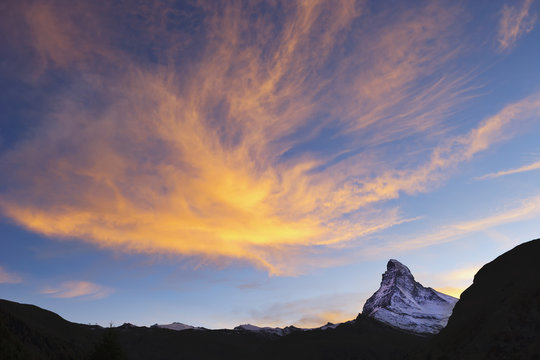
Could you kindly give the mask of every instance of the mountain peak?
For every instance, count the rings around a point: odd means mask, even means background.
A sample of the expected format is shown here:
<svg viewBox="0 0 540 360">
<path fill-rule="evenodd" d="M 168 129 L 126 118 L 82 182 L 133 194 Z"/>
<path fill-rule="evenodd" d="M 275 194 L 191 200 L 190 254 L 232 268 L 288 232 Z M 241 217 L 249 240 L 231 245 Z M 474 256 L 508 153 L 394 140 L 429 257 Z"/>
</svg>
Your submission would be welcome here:
<svg viewBox="0 0 540 360">
<path fill-rule="evenodd" d="M 457 300 L 450 296 L 438 292 L 430 288 L 426 288 L 416 281 L 409 268 L 395 259 L 390 259 L 387 264 L 387 271 L 383 274 L 380 287 L 365 303 L 362 313 L 392 326 L 418 333 L 437 333 L 445 326 Z"/>
<path fill-rule="evenodd" d="M 156 324 L 153 326 L 157 327 L 162 328 L 179 331 L 185 330 L 194 329 L 194 327 L 189 325 L 184 324 L 179 322 L 172 322 L 174 323 L 166 324 Z"/>
<path fill-rule="evenodd" d="M 382 279 L 381 286 L 378 292 L 382 297 L 387 296 L 391 296 L 396 290 L 398 286 L 404 289 L 412 290 L 411 286 L 414 286 L 416 282 L 409 268 L 397 260 L 393 259 L 390 259 L 387 264 L 387 268 L 386 272 L 382 275 Z M 385 298 L 386 302 L 390 300 Z"/>
<path fill-rule="evenodd" d="M 408 276 L 413 277 L 412 273 L 411 272 L 408 267 L 404 265 L 400 262 L 399 261 L 394 259 L 390 259 L 387 264 L 387 272 L 390 272 L 399 276 Z"/>
</svg>

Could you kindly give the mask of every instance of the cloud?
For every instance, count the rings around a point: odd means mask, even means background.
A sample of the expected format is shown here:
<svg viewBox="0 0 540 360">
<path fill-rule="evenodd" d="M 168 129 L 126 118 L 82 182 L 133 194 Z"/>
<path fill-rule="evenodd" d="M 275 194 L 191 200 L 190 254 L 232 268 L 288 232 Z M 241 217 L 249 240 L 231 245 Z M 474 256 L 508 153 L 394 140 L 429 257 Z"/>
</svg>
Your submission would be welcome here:
<svg viewBox="0 0 540 360">
<path fill-rule="evenodd" d="M 480 265 L 475 265 L 473 266 L 469 266 L 465 268 L 461 268 L 457 270 L 454 270 L 444 275 L 444 278 L 449 281 L 460 281 L 464 280 L 472 282 L 474 276 L 482 266 Z"/>
<path fill-rule="evenodd" d="M 452 296 L 456 298 L 460 298 L 461 293 L 467 288 L 465 287 L 438 287 L 440 288 L 436 288 L 435 290 L 448 295 Z"/>
<path fill-rule="evenodd" d="M 540 216 L 540 194 L 518 201 L 502 210 L 490 215 L 472 220 L 459 222 L 443 226 L 434 232 L 417 236 L 413 239 L 400 239 L 397 241 L 369 249 L 364 251 L 367 254 L 377 254 L 383 252 L 392 252 L 407 251 L 452 241 L 458 239 L 475 232 L 486 231 L 492 228 L 506 224 L 527 220 Z"/>
<path fill-rule="evenodd" d="M 204 2 L 190 9 L 170 8 L 163 2 L 125 9 L 106 3 L 107 10 L 49 2 L 23 8 L 26 42 L 33 52 L 27 62 L 41 64 L 37 84 L 62 75 L 67 85 L 45 96 L 42 123 L 0 156 L 0 212 L 23 227 L 54 238 L 77 239 L 126 252 L 159 253 L 197 257 L 203 262 L 246 261 L 273 274 L 296 274 L 307 264 L 322 266 L 336 262 L 320 255 L 325 250 L 408 221 L 397 208 L 386 203 L 402 195 L 428 191 L 442 182 L 453 168 L 508 136 L 508 126 L 539 110 L 539 100 L 532 97 L 511 105 L 464 136 L 450 136 L 446 118 L 453 108 L 470 97 L 467 91 L 470 74 L 448 71 L 448 63 L 460 53 L 460 9 L 437 2 L 424 7 L 374 13 L 361 2 L 347 1 L 336 7 L 333 1 L 286 2 L 279 5 Z"/>
<path fill-rule="evenodd" d="M 436 282 L 443 285 L 441 287 L 437 287 L 436 290 L 449 295 L 459 298 L 462 292 L 468 287 L 472 284 L 474 277 L 482 265 L 473 265 L 458 269 L 436 276 Z"/>
<path fill-rule="evenodd" d="M 477 177 L 476 180 L 482 180 L 495 178 L 503 176 L 515 174 L 519 173 L 532 171 L 540 169 L 540 161 L 530 164 L 526 165 L 513 169 L 500 171 L 493 173 L 487 174 L 480 177 Z"/>
<path fill-rule="evenodd" d="M 12 284 L 21 283 L 22 281 L 22 277 L 16 274 L 8 272 L 4 268 L 0 266 L 0 284 Z"/>
<path fill-rule="evenodd" d="M 514 6 L 505 5 L 502 10 L 499 24 L 498 39 L 498 44 L 499 50 L 503 51 L 512 48 L 520 37 L 532 31 L 536 24 L 537 14 L 530 12 L 530 8 L 534 0 L 523 0 L 521 6 L 516 5 Z"/>
<path fill-rule="evenodd" d="M 111 288 L 87 281 L 66 281 L 55 287 L 46 288 L 41 290 L 40 293 L 55 298 L 78 298 L 92 300 L 101 299 L 109 296 L 113 291 Z"/>
<path fill-rule="evenodd" d="M 364 294 L 358 293 L 343 293 L 330 296 L 321 296 L 293 301 L 276 303 L 267 307 L 251 311 L 252 321 L 258 326 L 283 326 L 294 325 L 298 327 L 309 328 L 319 327 L 329 322 L 334 323 L 344 322 L 356 318 L 361 309 L 361 304 L 365 301 Z"/>
<path fill-rule="evenodd" d="M 347 194 L 348 199 L 353 198 L 355 202 L 365 204 L 378 201 L 398 198 L 400 193 L 414 194 L 427 191 L 445 178 L 445 174 L 461 163 L 469 161 L 480 152 L 484 151 L 493 146 L 514 136 L 513 130 L 518 123 L 521 129 L 525 129 L 540 113 L 540 94 L 534 94 L 522 100 L 506 106 L 496 114 L 485 119 L 476 127 L 465 134 L 448 138 L 432 150 L 426 161 L 415 167 L 408 169 L 387 169 L 371 181 L 363 182 L 361 186 L 351 189 Z"/>
</svg>

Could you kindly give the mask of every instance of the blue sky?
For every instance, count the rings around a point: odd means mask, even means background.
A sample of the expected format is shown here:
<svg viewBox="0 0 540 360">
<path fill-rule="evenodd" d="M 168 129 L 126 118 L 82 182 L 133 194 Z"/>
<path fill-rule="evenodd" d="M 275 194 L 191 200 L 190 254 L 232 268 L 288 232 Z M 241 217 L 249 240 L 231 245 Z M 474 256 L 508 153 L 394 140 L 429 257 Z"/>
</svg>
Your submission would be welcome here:
<svg viewBox="0 0 540 360">
<path fill-rule="evenodd" d="M 476 269 L 519 243 L 538 237 L 540 210 L 540 89 L 538 0 L 458 2 L 322 1 L 235 3 L 157 1 L 149 4 L 26 1 L 2 5 L 0 75 L 3 96 L 0 103 L 0 297 L 49 309 L 72 321 L 103 324 L 128 322 L 144 325 L 177 321 L 210 328 L 231 327 L 247 322 L 263 326 L 315 326 L 354 318 L 367 298 L 377 289 L 388 258 L 402 260 L 423 284 L 456 296 L 471 283 Z"/>
</svg>

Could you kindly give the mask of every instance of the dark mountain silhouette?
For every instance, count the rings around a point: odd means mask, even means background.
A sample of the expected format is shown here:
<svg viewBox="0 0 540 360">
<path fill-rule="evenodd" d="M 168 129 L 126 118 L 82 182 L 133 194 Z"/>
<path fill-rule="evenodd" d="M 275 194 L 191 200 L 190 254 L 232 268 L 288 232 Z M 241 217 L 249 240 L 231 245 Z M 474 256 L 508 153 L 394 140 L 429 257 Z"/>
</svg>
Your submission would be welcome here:
<svg viewBox="0 0 540 360">
<path fill-rule="evenodd" d="M 426 350 L 416 356 L 425 359 L 540 359 L 540 238 L 520 245 L 495 259 L 481 268 L 475 276 L 473 284 L 463 292 L 455 307 L 447 325 L 437 336 L 433 337 Z"/>
<path fill-rule="evenodd" d="M 156 327 L 139 327 L 128 324 L 113 328 L 108 328 L 72 323 L 51 312 L 35 306 L 0 300 L 0 359 L 190 359 L 378 359 L 401 359 L 407 352 L 424 343 L 425 339 L 393 328 L 361 315 L 355 320 L 340 325 L 334 329 L 304 331 L 300 330 L 285 336 L 242 330 L 188 330 L 178 331 Z"/>
<path fill-rule="evenodd" d="M 32 305 L 24 305 L 0 299 L 0 359 L 67 359 L 84 358 L 93 343 L 97 342 L 100 335 L 95 332 L 97 327 L 72 323 L 51 312 Z"/>
<path fill-rule="evenodd" d="M 297 332 L 278 338 L 271 343 L 266 343 L 261 354 L 253 358 L 272 359 L 336 359 L 403 359 L 406 354 L 423 345 L 427 342 L 426 338 L 394 328 L 359 313 L 356 319 L 340 325 L 334 329 Z"/>
<path fill-rule="evenodd" d="M 283 336 L 265 332 L 238 330 L 204 330 L 196 329 L 179 331 L 156 327 L 139 327 L 127 324 L 114 328 L 107 328 L 72 323 L 51 312 L 35 306 L 0 300 L 0 359 L 237 359 L 540 359 L 540 239 L 520 245 L 481 268 L 475 277 L 473 285 L 464 292 L 455 306 L 447 326 L 438 334 L 430 337 L 420 336 L 384 324 L 371 317 L 360 314 L 356 319 L 332 328 L 293 332 Z"/>
</svg>

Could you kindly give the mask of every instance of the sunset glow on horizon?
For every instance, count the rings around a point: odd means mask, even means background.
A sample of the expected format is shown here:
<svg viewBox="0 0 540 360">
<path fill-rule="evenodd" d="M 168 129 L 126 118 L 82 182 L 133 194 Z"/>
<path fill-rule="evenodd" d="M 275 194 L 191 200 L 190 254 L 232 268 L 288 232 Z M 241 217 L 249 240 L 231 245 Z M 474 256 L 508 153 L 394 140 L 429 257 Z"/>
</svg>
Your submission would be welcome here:
<svg viewBox="0 0 540 360">
<path fill-rule="evenodd" d="M 348 0 L 223 2 L 207 1 L 103 2 L 17 1 L 2 5 L 1 38 L 2 119 L 0 123 L 0 244 L 0 297 L 51 308 L 69 320 L 87 323 L 129 322 L 144 325 L 177 321 L 210 328 L 231 327 L 247 322 L 263 326 L 314 326 L 353 319 L 377 287 L 387 259 L 399 257 L 421 283 L 458 297 L 482 265 L 519 243 L 538 237 L 540 212 L 540 89 L 539 1 L 481 1 L 471 4 L 446 1 L 377 2 Z"/>
</svg>

